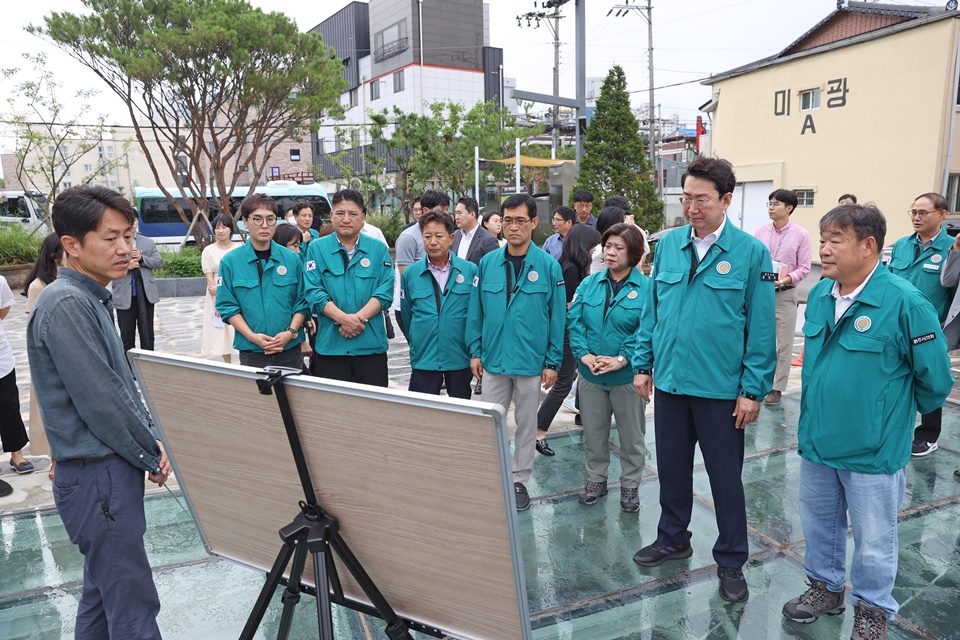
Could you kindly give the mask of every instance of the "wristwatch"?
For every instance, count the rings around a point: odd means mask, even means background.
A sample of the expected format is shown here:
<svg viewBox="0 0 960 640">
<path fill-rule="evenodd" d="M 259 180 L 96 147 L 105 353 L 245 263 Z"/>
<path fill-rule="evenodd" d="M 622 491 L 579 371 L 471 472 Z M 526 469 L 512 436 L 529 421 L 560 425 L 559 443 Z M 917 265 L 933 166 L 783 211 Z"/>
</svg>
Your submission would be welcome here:
<svg viewBox="0 0 960 640">
<path fill-rule="evenodd" d="M 298 329 L 295 329 L 291 326 L 286 329 L 286 331 L 290 332 L 295 338 L 298 335 L 299 331 Z"/>
<path fill-rule="evenodd" d="M 749 393 L 745 391 L 741 391 L 739 395 L 747 399 L 753 401 L 757 401 L 759 397 L 755 394 Z"/>
<path fill-rule="evenodd" d="M 616 357 L 617 362 L 622 366 L 626 366 L 627 362 L 626 358 L 623 356 L 618 354 Z"/>
</svg>

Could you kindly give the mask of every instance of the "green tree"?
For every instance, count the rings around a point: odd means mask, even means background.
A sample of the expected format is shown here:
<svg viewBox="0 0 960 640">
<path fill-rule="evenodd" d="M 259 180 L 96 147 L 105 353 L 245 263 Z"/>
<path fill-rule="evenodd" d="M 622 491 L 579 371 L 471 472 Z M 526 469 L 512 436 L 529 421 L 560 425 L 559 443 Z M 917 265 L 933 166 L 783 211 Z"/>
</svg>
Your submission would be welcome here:
<svg viewBox="0 0 960 640">
<path fill-rule="evenodd" d="M 51 204 L 65 179 L 75 184 L 87 184 L 112 173 L 118 168 L 127 166 L 124 159 L 131 140 L 124 141 L 119 152 L 112 159 L 101 154 L 95 164 L 87 154 L 101 146 L 103 137 L 113 137 L 105 115 L 92 116 L 89 101 L 100 92 L 92 90 L 79 90 L 69 99 L 64 99 L 61 94 L 62 86 L 46 65 L 46 54 L 27 54 L 22 56 L 32 67 L 26 74 L 17 68 L 3 69 L 0 73 L 5 80 L 15 81 L 20 77 L 26 77 L 16 83 L 7 102 L 10 111 L 3 114 L 3 119 L 11 126 L 16 139 L 16 178 L 24 188 L 35 190 L 46 196 L 41 206 L 48 216 Z M 92 167 L 91 171 L 78 172 L 80 162 L 85 159 Z"/>
<path fill-rule="evenodd" d="M 624 195 L 630 203 L 639 225 L 650 230 L 658 230 L 663 224 L 663 204 L 657 196 L 650 178 L 650 168 L 645 159 L 644 147 L 636 118 L 631 111 L 625 76 L 621 67 L 615 65 L 610 71 L 602 86 L 593 117 L 588 128 L 575 189 L 588 189 L 593 193 L 595 200 L 601 202 L 613 195 Z"/>
<path fill-rule="evenodd" d="M 419 152 L 436 143 L 439 133 L 439 124 L 429 116 L 403 112 L 395 105 L 391 111 L 384 110 L 369 114 L 370 126 L 368 132 L 373 142 L 371 155 L 383 159 L 382 170 L 393 174 L 393 195 L 399 204 L 399 210 L 407 222 L 411 221 L 413 200 L 424 191 L 428 181 L 432 179 L 435 171 L 427 156 Z"/>
<path fill-rule="evenodd" d="M 83 0 L 87 14 L 53 13 L 45 17 L 43 26 L 31 25 L 28 31 L 46 38 L 93 71 L 127 104 L 136 137 L 161 189 L 187 224 L 210 215 L 210 205 L 204 195 L 208 189 L 214 194 L 213 205 L 220 211 L 229 211 L 229 197 L 239 183 L 258 184 L 271 153 L 284 139 L 299 139 L 318 124 L 316 114 L 341 112 L 337 99 L 347 83 L 341 78 L 342 65 L 316 33 L 301 33 L 294 22 L 281 13 L 264 13 L 244 0 Z M 198 225 L 198 238 L 203 245 L 211 240 L 204 225 Z M 189 215 L 175 198 L 182 197 L 190 208 Z M 165 187 L 172 180 L 179 189 Z"/>
</svg>

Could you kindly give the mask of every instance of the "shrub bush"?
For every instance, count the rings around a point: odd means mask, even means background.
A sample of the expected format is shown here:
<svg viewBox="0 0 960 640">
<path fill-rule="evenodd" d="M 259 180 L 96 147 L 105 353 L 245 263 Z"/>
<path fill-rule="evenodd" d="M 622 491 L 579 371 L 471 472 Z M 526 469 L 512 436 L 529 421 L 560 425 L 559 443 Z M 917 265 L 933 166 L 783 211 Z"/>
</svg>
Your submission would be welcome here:
<svg viewBox="0 0 960 640">
<path fill-rule="evenodd" d="M 201 265 L 201 250 L 195 247 L 186 247 L 180 252 L 172 250 L 161 249 L 160 253 L 164 261 L 163 268 L 154 272 L 154 276 L 158 278 L 199 277 L 204 277 Z"/>
<path fill-rule="evenodd" d="M 32 264 L 36 262 L 41 244 L 46 235 L 46 231 L 42 229 L 32 233 L 21 225 L 2 223 L 0 227 L 0 265 Z"/>
<path fill-rule="evenodd" d="M 367 213 L 366 222 L 377 227 L 382 231 L 389 246 L 394 247 L 397 238 L 400 234 L 405 223 L 403 215 L 397 209 L 380 214 Z"/>
</svg>

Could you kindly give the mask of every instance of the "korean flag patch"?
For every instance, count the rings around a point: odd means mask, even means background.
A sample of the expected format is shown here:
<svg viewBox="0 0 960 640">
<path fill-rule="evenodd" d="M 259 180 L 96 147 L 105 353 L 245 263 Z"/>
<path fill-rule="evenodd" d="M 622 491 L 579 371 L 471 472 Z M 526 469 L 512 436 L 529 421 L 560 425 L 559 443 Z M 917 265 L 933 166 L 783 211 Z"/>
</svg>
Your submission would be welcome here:
<svg viewBox="0 0 960 640">
<path fill-rule="evenodd" d="M 475 276 L 473 280 L 472 285 L 473 287 L 477 287 L 479 283 L 479 277 L 477 276 Z"/>
<path fill-rule="evenodd" d="M 216 280 L 216 286 L 219 287 L 222 285 L 222 277 L 220 276 L 218 276 Z"/>
<path fill-rule="evenodd" d="M 314 260 L 310 260 L 306 262 L 305 266 L 305 270 L 307 271 L 311 271 L 316 269 L 316 263 Z"/>
</svg>

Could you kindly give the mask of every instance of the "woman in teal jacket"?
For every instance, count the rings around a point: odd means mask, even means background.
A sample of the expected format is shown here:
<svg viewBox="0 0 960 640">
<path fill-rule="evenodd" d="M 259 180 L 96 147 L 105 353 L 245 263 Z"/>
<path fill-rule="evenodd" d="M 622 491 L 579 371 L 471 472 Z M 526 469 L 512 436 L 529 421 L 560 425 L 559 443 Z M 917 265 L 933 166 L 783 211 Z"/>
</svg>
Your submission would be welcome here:
<svg viewBox="0 0 960 640">
<path fill-rule="evenodd" d="M 638 331 L 650 281 L 635 267 L 642 259 L 645 245 L 643 236 L 635 226 L 620 223 L 612 226 L 601 237 L 601 247 L 607 268 L 586 278 L 577 289 L 568 314 L 568 328 L 571 350 L 579 365 L 580 408 L 583 426 L 587 483 L 579 498 L 581 504 L 592 505 L 607 492 L 607 475 L 609 464 L 609 438 L 612 416 L 616 417 L 621 453 L 621 510 L 636 513 L 639 509 L 638 488 L 644 467 L 645 447 L 645 403 L 633 386 Z"/>
</svg>

